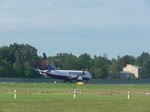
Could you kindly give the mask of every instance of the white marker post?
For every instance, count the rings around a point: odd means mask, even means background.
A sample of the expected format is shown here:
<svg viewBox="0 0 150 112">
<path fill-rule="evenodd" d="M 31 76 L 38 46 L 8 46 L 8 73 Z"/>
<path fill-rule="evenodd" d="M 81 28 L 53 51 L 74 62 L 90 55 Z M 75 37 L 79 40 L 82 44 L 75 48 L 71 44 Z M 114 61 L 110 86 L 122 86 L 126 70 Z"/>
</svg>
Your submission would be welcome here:
<svg viewBox="0 0 150 112">
<path fill-rule="evenodd" d="M 76 91 L 74 90 L 73 94 L 74 92 L 74 100 L 76 97 Z"/>
<path fill-rule="evenodd" d="M 128 101 L 130 98 L 129 92 L 130 93 L 128 90 Z"/>
<path fill-rule="evenodd" d="M 14 90 L 14 99 L 16 99 L 16 90 Z"/>
</svg>

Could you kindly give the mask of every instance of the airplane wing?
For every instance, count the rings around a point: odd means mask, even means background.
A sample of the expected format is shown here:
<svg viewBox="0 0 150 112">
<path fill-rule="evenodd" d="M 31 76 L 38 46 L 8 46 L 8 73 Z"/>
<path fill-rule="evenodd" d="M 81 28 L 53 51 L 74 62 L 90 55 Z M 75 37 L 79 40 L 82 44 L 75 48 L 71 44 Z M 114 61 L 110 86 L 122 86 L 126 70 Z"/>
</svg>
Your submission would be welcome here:
<svg viewBox="0 0 150 112">
<path fill-rule="evenodd" d="M 72 79 L 77 78 L 77 75 L 70 75 L 69 78 Z"/>
<path fill-rule="evenodd" d="M 69 79 L 75 79 L 79 81 L 82 81 L 83 79 L 82 75 L 83 77 L 85 74 L 84 70 L 83 73 L 79 75 L 71 75 L 70 74 Z"/>
</svg>

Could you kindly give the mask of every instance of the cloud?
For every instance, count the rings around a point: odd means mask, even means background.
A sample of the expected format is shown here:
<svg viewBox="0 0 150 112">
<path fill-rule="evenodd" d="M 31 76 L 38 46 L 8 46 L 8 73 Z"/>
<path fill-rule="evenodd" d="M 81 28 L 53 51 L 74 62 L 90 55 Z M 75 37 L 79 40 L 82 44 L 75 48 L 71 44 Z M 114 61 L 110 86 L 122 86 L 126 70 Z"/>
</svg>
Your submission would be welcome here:
<svg viewBox="0 0 150 112">
<path fill-rule="evenodd" d="M 138 0 L 131 0 L 133 1 L 128 0 L 124 1 L 116 0 L 113 1 L 109 0 L 87 0 L 89 1 L 82 0 L 84 1 L 78 0 L 41 0 L 19 0 L 21 1 L 15 0 L 10 0 L 12 1 L 7 1 L 0 5 L 0 14 L 1 12 L 0 18 L 5 18 L 2 20 L 0 20 L 0 24 L 3 24 L 0 29 L 2 29 L 2 27 L 6 27 L 6 29 L 8 25 L 13 28 L 18 28 L 15 30 L 29 30 L 27 29 L 33 30 L 37 29 L 37 28 L 45 30 L 50 28 L 69 27 L 74 27 L 78 26 L 79 28 L 88 26 L 89 27 L 97 27 L 112 26 L 116 27 L 121 26 L 138 27 L 149 27 L 150 25 L 150 21 L 149 10 L 147 10 L 146 5 L 145 7 L 144 1 Z"/>
<path fill-rule="evenodd" d="M 126 41 L 126 43 L 130 43 L 128 46 L 132 48 L 132 44 L 130 40 L 133 42 L 136 41 L 138 45 L 140 42 L 147 43 L 141 40 L 145 40 L 149 41 L 150 19 L 150 6 L 148 0 L 0 0 L 0 38 L 2 38 L 0 42 L 2 46 L 3 45 L 10 42 L 27 43 L 32 44 L 38 47 L 41 51 L 46 48 L 51 47 L 55 47 L 52 52 L 61 51 L 68 51 L 72 50 L 73 52 L 84 51 L 88 51 L 93 52 L 100 51 L 104 52 L 107 51 L 111 52 L 115 52 L 118 44 L 118 42 L 120 46 L 124 44 L 122 41 Z M 128 49 L 126 48 L 120 47 L 120 51 L 124 51 Z M 133 49 L 140 48 L 136 45 Z M 145 50 L 147 46 L 142 48 Z M 58 44 L 61 46 L 54 46 Z M 73 43 L 77 41 L 79 43 Z M 56 41 L 60 39 L 61 41 Z M 63 40 L 68 40 L 64 42 Z M 78 48 L 82 48 L 81 50 Z"/>
</svg>

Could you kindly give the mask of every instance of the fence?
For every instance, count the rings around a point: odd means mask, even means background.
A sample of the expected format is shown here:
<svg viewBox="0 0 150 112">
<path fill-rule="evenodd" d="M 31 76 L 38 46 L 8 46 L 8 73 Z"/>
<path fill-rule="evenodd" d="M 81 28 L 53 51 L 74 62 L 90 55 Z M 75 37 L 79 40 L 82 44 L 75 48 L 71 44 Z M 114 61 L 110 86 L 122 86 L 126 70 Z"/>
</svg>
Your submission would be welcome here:
<svg viewBox="0 0 150 112">
<path fill-rule="evenodd" d="M 55 83 L 53 82 L 61 83 L 64 81 L 62 80 L 58 80 L 50 78 L 0 78 L 0 82 L 12 82 L 27 83 L 34 83 L 32 82 L 41 83 Z M 150 79 L 136 80 L 113 80 L 99 79 L 93 79 L 91 80 L 87 83 L 92 84 L 150 84 Z"/>
</svg>

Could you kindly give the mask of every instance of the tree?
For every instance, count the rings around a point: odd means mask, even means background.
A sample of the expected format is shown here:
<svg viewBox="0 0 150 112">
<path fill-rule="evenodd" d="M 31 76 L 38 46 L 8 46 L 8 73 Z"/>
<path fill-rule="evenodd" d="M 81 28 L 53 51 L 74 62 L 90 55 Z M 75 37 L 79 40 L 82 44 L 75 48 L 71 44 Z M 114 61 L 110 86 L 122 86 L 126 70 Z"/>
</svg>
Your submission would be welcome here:
<svg viewBox="0 0 150 112">
<path fill-rule="evenodd" d="M 116 59 L 112 59 L 112 62 L 110 66 L 109 64 L 109 78 L 114 79 L 118 79 L 118 76 L 120 71 L 120 67 L 118 61 Z M 118 60 L 119 60 L 119 59 L 118 58 Z"/>
<path fill-rule="evenodd" d="M 27 63 L 31 67 L 35 61 L 39 61 L 39 59 L 37 55 L 37 50 L 33 47 L 27 44 L 26 45 L 22 44 L 21 45 L 14 43 L 12 46 L 12 43 L 9 47 L 5 46 L 0 48 L 0 76 L 6 77 L 10 76 L 8 77 L 24 77 L 29 76 L 29 72 L 25 72 L 28 71 L 25 69 L 30 67 L 26 67 Z M 30 69 L 30 76 L 33 72 L 33 69 Z"/>
<path fill-rule="evenodd" d="M 120 69 L 121 69 L 127 65 L 128 64 L 132 64 L 132 66 L 135 62 L 135 57 L 127 55 L 123 56 L 121 59 L 117 60 L 119 61 Z"/>
<path fill-rule="evenodd" d="M 91 66 L 92 59 L 89 54 L 85 53 L 83 55 L 82 53 L 79 57 L 80 69 L 84 70 L 88 70 Z"/>
<path fill-rule="evenodd" d="M 55 64 L 57 69 L 63 69 L 82 70 L 87 70 L 92 74 L 94 78 L 104 78 L 102 79 L 111 78 L 118 78 L 118 76 L 120 72 L 127 64 L 134 64 L 142 67 L 143 69 L 142 78 L 150 78 L 150 54 L 144 51 L 141 55 L 136 58 L 132 56 L 126 55 L 122 57 L 118 56 L 117 60 L 116 58 L 111 60 L 107 59 L 107 55 L 101 56 L 97 56 L 95 55 L 92 59 L 90 55 L 86 53 L 82 54 L 78 57 L 72 54 L 64 53 L 58 53 L 57 56 L 53 56 L 49 57 L 49 59 L 54 61 Z M 42 57 L 37 56 L 37 49 L 27 44 L 19 44 L 15 43 L 8 46 L 6 46 L 0 47 L 0 77 L 27 77 L 29 78 L 34 77 L 38 77 L 40 76 L 36 71 L 35 73 L 34 68 L 42 68 L 43 66 L 42 61 L 43 63 Z"/>
<path fill-rule="evenodd" d="M 92 63 L 92 66 L 91 66 L 93 70 L 94 68 L 93 72 L 90 68 L 90 72 L 93 74 L 95 78 L 100 78 L 104 79 L 108 77 L 109 73 L 109 71 L 108 67 L 110 64 L 111 63 L 110 60 L 109 60 L 104 56 L 105 57 L 99 56 L 98 57 L 96 56 L 95 55 Z"/>
<path fill-rule="evenodd" d="M 143 68 L 143 72 L 142 73 L 141 78 L 150 78 L 150 68 L 149 70 L 150 66 L 150 54 L 146 52 L 144 52 L 139 56 L 138 56 L 136 60 L 136 64 L 142 67 Z"/>
</svg>

